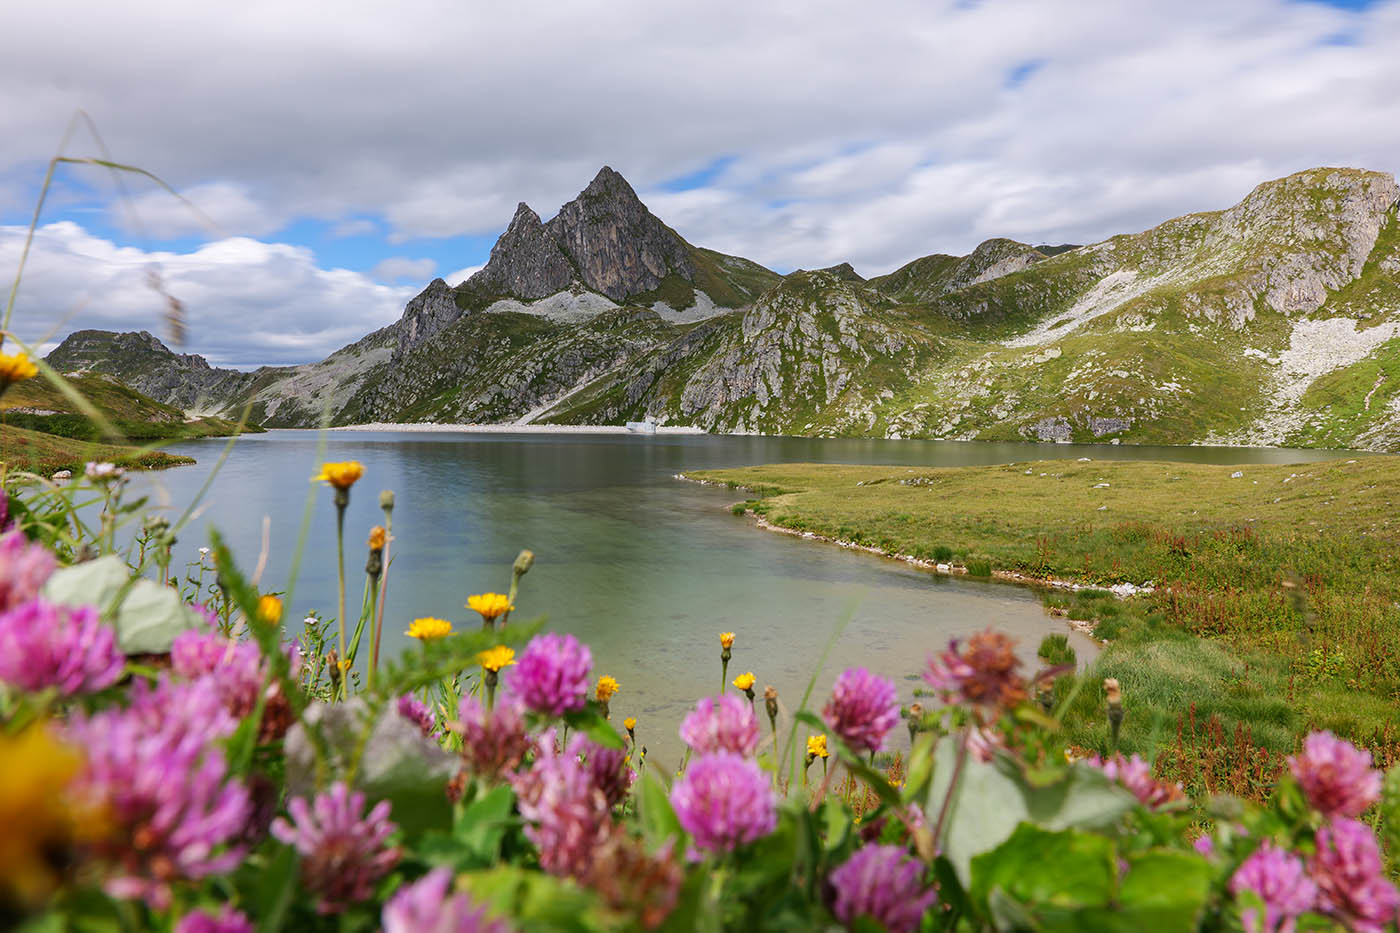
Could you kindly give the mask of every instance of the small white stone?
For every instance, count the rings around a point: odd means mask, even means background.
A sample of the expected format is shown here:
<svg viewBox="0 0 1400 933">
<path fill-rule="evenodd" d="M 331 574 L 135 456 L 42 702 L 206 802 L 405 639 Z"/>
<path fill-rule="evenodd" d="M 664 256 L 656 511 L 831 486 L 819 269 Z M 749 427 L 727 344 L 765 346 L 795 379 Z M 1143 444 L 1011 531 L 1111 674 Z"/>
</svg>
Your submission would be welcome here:
<svg viewBox="0 0 1400 933">
<path fill-rule="evenodd" d="M 1240 478 L 1244 475 L 1242 471 L 1236 471 L 1231 474 L 1231 478 Z"/>
</svg>

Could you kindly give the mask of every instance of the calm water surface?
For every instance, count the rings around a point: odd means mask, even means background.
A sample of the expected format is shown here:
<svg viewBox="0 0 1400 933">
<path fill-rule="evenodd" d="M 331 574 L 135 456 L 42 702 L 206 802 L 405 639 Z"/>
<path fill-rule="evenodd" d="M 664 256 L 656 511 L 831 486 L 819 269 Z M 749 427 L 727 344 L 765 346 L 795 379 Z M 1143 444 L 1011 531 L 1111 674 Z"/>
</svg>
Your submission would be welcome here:
<svg viewBox="0 0 1400 933">
<path fill-rule="evenodd" d="M 758 530 L 727 511 L 737 493 L 674 480 L 680 471 L 780 462 L 864 463 L 915 466 L 975 465 L 1055 458 L 1154 459 L 1220 463 L 1278 463 L 1337 457 L 1335 452 L 750 437 L 331 432 L 324 437 L 326 459 L 363 461 L 366 475 L 354 489 L 347 519 L 349 601 L 358 606 L 367 530 L 382 519 L 377 504 L 380 489 L 396 491 L 394 560 L 388 594 L 386 650 L 395 655 L 408 640 L 401 633 L 415 616 L 436 615 L 474 629 L 480 620 L 462 606 L 468 594 L 507 588 L 513 559 L 522 547 L 535 551 L 536 565 L 523 582 L 516 618 L 548 617 L 549 627 L 573 633 L 593 648 L 596 674 L 614 674 L 623 688 L 612 704 L 614 719 L 637 716 L 639 741 L 664 764 L 679 755 L 676 726 L 694 699 L 719 688 L 718 632 L 738 632 L 730 676 L 750 670 L 795 706 L 831 632 L 850 616 L 817 683 L 814 706 L 843 667 L 862 664 L 897 679 L 908 703 L 924 658 L 954 636 L 965 636 L 992 624 L 1017 636 L 1029 661 L 1043 633 L 1068 629 L 1044 613 L 1036 594 L 1022 587 L 941 577 L 875 556 Z M 177 545 L 177 563 L 195 559 L 211 525 L 221 529 L 246 569 L 258 558 L 263 517 L 271 518 L 271 554 L 263 589 L 282 589 L 323 438 L 315 431 L 280 431 L 238 439 L 197 520 Z M 318 491 L 306 560 L 286 617 L 294 623 L 312 609 L 335 615 L 334 512 L 330 491 Z M 190 502 L 218 460 L 224 441 L 199 441 L 169 448 L 198 458 L 199 465 L 141 476 L 137 483 L 178 514 Z M 1093 648 L 1077 637 L 1081 656 Z"/>
</svg>

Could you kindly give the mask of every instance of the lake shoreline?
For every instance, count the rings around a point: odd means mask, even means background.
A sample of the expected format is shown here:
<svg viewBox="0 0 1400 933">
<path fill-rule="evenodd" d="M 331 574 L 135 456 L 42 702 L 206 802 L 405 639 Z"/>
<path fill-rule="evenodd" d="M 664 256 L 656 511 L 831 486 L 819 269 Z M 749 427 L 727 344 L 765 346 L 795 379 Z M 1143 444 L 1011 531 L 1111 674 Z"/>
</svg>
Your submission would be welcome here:
<svg viewBox="0 0 1400 933">
<path fill-rule="evenodd" d="M 593 434 L 649 436 L 652 432 L 634 431 L 622 425 L 565 425 L 543 424 L 454 424 L 432 423 L 370 423 L 366 424 L 331 427 L 327 430 L 342 432 L 346 431 L 400 433 L 483 433 L 506 434 Z M 700 428 L 688 426 L 658 426 L 654 433 L 658 435 L 706 435 L 710 433 Z"/>
<path fill-rule="evenodd" d="M 774 523 L 750 509 L 745 513 L 752 517 L 757 528 L 763 530 L 860 551 L 907 564 L 930 573 L 1012 584 L 1042 590 L 1066 590 L 1072 592 L 1095 589 L 1111 592 L 1117 599 L 1126 599 L 1136 595 L 1154 593 L 1154 588 L 1150 583 L 1139 586 L 1132 584 L 1086 584 L 1067 579 L 1036 577 L 1011 570 L 993 569 L 988 577 L 973 576 L 965 565 L 932 560 L 807 530 L 799 530 Z M 1093 638 L 1094 622 L 1087 620 L 1072 620 L 1048 607 L 1050 616 L 1063 618 L 1074 630 Z M 700 485 L 753 491 L 750 487 L 736 486 L 677 473 L 675 479 Z M 1105 640 L 1095 638 L 1096 643 L 1105 644 Z"/>
</svg>

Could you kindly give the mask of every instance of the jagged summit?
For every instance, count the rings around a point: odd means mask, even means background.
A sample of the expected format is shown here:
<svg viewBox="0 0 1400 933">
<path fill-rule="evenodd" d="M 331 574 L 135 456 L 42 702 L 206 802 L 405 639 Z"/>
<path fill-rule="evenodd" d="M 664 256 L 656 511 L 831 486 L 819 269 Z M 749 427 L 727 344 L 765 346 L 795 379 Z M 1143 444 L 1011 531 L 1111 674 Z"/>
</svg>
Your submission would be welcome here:
<svg viewBox="0 0 1400 933">
<path fill-rule="evenodd" d="M 493 248 L 487 265 L 464 284 L 469 292 L 532 301 L 564 291 L 576 283 L 616 302 L 656 289 L 669 274 L 693 283 L 696 267 L 691 257 L 692 247 L 648 210 L 624 177 L 605 165 L 575 199 L 562 206 L 556 216 L 546 223 L 524 201 L 519 204 L 512 221 Z"/>
</svg>

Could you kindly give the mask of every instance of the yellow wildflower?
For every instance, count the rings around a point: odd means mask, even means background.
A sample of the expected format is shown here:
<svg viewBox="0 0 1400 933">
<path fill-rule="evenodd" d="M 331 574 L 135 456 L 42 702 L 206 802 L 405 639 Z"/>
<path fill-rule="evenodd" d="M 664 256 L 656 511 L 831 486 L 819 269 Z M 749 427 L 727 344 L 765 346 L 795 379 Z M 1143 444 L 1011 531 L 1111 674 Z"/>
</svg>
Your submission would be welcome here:
<svg viewBox="0 0 1400 933">
<path fill-rule="evenodd" d="M 265 624 L 274 625 L 280 623 L 283 613 L 283 604 L 281 599 L 274 595 L 268 594 L 260 597 L 257 606 L 257 618 Z"/>
<path fill-rule="evenodd" d="M 507 666 L 515 664 L 513 649 L 503 645 L 499 645 L 490 649 L 484 650 L 478 654 L 478 661 L 485 670 L 497 673 Z"/>
<path fill-rule="evenodd" d="M 452 634 L 452 625 L 450 621 L 432 617 L 425 617 L 414 620 L 406 633 L 410 637 L 425 641 L 436 640 Z"/>
<path fill-rule="evenodd" d="M 606 703 L 619 691 L 620 687 L 619 683 L 616 679 L 609 675 L 603 675 L 598 680 L 596 687 L 595 694 L 598 701 Z"/>
<path fill-rule="evenodd" d="M 629 716 L 624 719 L 623 724 L 626 731 L 630 733 L 634 731 L 637 721 L 634 717 Z"/>
<path fill-rule="evenodd" d="M 384 527 L 375 525 L 371 531 L 368 540 L 368 546 L 370 550 L 383 550 L 385 545 L 386 533 Z"/>
<path fill-rule="evenodd" d="M 13 354 L 6 354 L 0 353 L 0 392 L 12 384 L 32 378 L 37 374 L 38 369 L 25 353 L 20 352 Z"/>
<path fill-rule="evenodd" d="M 482 594 L 469 596 L 466 607 L 479 613 L 485 621 L 492 622 L 506 612 L 513 611 L 515 607 L 511 603 L 506 595 L 495 593 Z"/>
<path fill-rule="evenodd" d="M 751 671 L 737 676 L 732 682 L 735 687 L 742 691 L 751 691 L 756 680 L 755 676 Z"/>
<path fill-rule="evenodd" d="M 825 734 L 807 737 L 807 755 L 814 758 L 828 758 L 827 739 Z"/>
<path fill-rule="evenodd" d="M 75 844 L 100 838 L 108 828 L 101 814 L 74 807 L 65 790 L 82 764 L 78 751 L 60 743 L 42 726 L 31 726 L 14 735 L 0 734 L 0 760 L 6 763 L 0 770 L 0 847 L 0 903 L 8 902 L 37 907 L 60 883 L 64 862 Z"/>
<path fill-rule="evenodd" d="M 327 462 L 322 465 L 320 471 L 312 480 L 325 482 L 340 490 L 348 490 L 363 474 L 363 465 L 357 461 L 345 461 L 343 462 Z"/>
<path fill-rule="evenodd" d="M 735 633 L 731 632 L 720 633 L 720 640 L 722 648 L 727 649 L 731 649 L 735 639 Z"/>
</svg>

